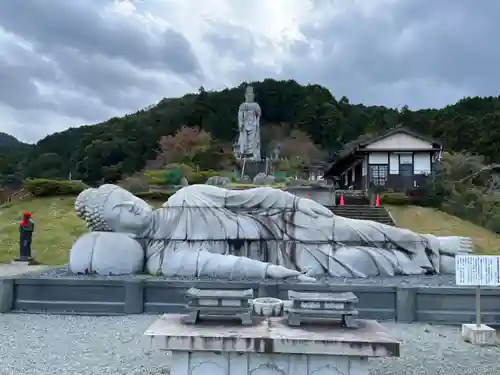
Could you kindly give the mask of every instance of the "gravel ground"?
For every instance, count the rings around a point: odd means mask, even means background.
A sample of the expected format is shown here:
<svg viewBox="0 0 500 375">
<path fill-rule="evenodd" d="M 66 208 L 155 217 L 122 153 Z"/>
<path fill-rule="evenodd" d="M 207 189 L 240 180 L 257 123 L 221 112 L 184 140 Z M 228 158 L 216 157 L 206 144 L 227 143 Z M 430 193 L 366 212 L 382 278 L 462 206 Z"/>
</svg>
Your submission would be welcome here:
<svg viewBox="0 0 500 375">
<path fill-rule="evenodd" d="M 144 375 L 168 374 L 169 358 L 165 352 L 161 352 L 142 334 L 157 317 L 142 315 L 114 317 L 58 316 L 8 314 L 0 316 L 0 375 L 85 375 L 107 375 L 111 374 Z M 420 324 L 409 325 L 392 323 L 383 323 L 402 343 L 401 357 L 393 359 L 371 360 L 371 375 L 496 375 L 500 373 L 500 347 L 476 347 L 461 341 L 459 328 L 455 327 Z"/>
<path fill-rule="evenodd" d="M 407 276 L 385 277 L 353 278 L 326 277 L 318 279 L 318 282 L 325 284 L 345 284 L 368 285 L 403 286 L 455 286 L 455 275 L 421 275 Z M 101 276 L 93 275 L 89 276 L 81 275 L 74 275 L 70 273 L 66 267 L 58 267 L 38 272 L 32 272 L 29 276 L 34 278 L 39 277 L 86 279 L 99 279 L 122 280 L 127 280 L 134 278 L 159 280 L 166 278 L 161 276 L 141 275 L 119 276 Z M 282 282 L 297 282 L 295 278 Z"/>
</svg>

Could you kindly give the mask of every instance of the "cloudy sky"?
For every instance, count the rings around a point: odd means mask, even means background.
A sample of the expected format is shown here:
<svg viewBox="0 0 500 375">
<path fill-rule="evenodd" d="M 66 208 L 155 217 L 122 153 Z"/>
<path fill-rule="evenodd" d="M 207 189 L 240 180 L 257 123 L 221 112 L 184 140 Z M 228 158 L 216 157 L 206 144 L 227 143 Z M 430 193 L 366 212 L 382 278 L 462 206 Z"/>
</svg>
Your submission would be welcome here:
<svg viewBox="0 0 500 375">
<path fill-rule="evenodd" d="M 48 134 L 73 126 L 96 123 L 113 116 L 133 112 L 167 97 L 194 91 L 202 85 L 207 89 L 216 89 L 262 78 L 295 79 L 301 83 L 317 83 L 327 87 L 338 97 L 345 95 L 353 102 L 399 107 L 406 104 L 412 108 L 439 107 L 452 103 L 465 96 L 482 95 L 498 95 L 500 90 L 500 21 L 500 1 L 488 0 L 159 0 L 115 1 L 111 0 L 0 0 L 0 130 L 32 143 Z"/>
</svg>

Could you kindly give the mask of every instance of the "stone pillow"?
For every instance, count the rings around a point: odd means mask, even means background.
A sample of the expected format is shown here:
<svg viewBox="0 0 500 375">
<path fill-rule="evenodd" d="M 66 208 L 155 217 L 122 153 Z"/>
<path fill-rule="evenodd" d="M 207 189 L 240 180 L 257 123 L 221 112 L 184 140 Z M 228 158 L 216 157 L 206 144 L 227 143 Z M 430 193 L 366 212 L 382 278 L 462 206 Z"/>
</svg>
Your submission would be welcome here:
<svg viewBox="0 0 500 375">
<path fill-rule="evenodd" d="M 143 249 L 139 242 L 132 238 L 129 234 L 108 232 L 90 232 L 79 237 L 70 250 L 70 256 L 69 267 L 71 272 L 77 274 L 119 275 L 125 275 L 141 273 L 143 272 L 145 257 Z"/>
</svg>

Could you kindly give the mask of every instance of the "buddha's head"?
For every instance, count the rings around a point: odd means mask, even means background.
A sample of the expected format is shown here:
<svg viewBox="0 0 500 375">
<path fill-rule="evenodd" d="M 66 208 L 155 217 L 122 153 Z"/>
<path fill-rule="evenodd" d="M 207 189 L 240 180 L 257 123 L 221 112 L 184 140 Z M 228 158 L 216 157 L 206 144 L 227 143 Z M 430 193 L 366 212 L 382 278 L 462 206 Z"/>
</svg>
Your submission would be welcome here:
<svg viewBox="0 0 500 375">
<path fill-rule="evenodd" d="M 255 101 L 254 100 L 255 96 L 254 95 L 254 91 L 252 86 L 248 86 L 246 87 L 245 96 L 245 101 L 250 103 Z"/>
<path fill-rule="evenodd" d="M 90 188 L 85 190 L 79 194 L 75 202 L 75 208 L 77 215 L 85 221 L 89 229 L 93 231 L 100 231 L 130 233 L 139 236 L 143 235 L 152 224 L 153 214 L 152 208 L 143 200 L 117 185 L 106 184 L 96 188 Z"/>
</svg>

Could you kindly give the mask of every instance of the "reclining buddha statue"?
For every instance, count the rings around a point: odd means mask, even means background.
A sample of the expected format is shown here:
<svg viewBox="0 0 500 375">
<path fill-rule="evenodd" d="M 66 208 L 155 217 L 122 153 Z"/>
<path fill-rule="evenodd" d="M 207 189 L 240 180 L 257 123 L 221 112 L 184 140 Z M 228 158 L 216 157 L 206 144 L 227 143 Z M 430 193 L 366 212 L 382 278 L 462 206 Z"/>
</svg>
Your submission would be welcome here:
<svg viewBox="0 0 500 375">
<path fill-rule="evenodd" d="M 182 188 L 174 194 L 159 209 L 154 209 L 147 203 L 119 186 L 107 184 L 99 187 L 86 189 L 76 198 L 75 207 L 78 216 L 84 220 L 91 231 L 78 239 L 71 250 L 69 267 L 73 273 L 121 274 L 145 273 L 175 277 L 209 277 L 227 279 L 252 278 L 266 278 L 283 279 L 297 276 L 300 280 L 311 281 L 320 276 L 347 277 L 387 276 L 450 273 L 454 273 L 454 255 L 472 252 L 472 240 L 464 237 L 439 237 L 427 234 L 418 234 L 406 229 L 391 226 L 372 221 L 357 220 L 334 215 L 330 210 L 313 200 L 300 198 L 281 190 L 268 187 L 261 187 L 244 190 L 229 190 L 209 185 L 194 185 Z"/>
</svg>

